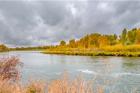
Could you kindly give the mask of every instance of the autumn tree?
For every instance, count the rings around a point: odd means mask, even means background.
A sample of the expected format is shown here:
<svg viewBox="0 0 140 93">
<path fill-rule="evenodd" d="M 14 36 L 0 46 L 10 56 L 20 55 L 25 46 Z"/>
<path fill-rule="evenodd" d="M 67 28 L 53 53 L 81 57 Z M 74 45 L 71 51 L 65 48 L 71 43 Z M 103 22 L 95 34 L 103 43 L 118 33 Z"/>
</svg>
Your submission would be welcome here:
<svg viewBox="0 0 140 93">
<path fill-rule="evenodd" d="M 99 46 L 100 47 L 106 46 L 109 45 L 109 41 L 107 36 L 103 35 L 104 36 L 100 36 L 98 40 Z"/>
<path fill-rule="evenodd" d="M 136 42 L 135 40 L 136 44 L 140 44 L 140 30 L 137 30 L 136 33 Z"/>
<path fill-rule="evenodd" d="M 91 34 L 90 37 L 90 46 L 92 46 L 99 47 L 99 43 L 98 42 L 99 36 L 102 36 L 98 33 L 93 33 L 95 34 Z"/>
<path fill-rule="evenodd" d="M 82 46 L 84 48 L 89 48 L 90 43 L 90 39 L 89 35 L 86 35 L 86 36 L 80 39 L 78 43 L 80 43 L 78 45 Z"/>
<path fill-rule="evenodd" d="M 90 42 L 89 44 L 90 40 L 89 35 L 86 35 L 84 39 L 84 44 L 85 48 L 89 48 L 89 46 Z"/>
<path fill-rule="evenodd" d="M 8 49 L 8 47 L 6 45 L 2 44 L 0 46 L 0 51 L 7 51 Z"/>
</svg>

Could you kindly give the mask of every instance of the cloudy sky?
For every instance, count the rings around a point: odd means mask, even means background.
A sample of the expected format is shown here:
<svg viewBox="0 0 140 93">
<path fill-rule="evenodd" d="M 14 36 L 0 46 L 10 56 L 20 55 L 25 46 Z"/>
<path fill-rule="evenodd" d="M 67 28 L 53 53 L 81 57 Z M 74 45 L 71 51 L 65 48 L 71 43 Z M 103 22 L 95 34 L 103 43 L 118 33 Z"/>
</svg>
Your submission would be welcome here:
<svg viewBox="0 0 140 93">
<path fill-rule="evenodd" d="M 16 0 L 18 1 L 12 0 L 13 1 L 5 0 L 0 0 L 0 43 L 3 43 L 12 46 L 32 46 L 41 45 L 56 44 L 61 40 L 68 40 L 74 38 L 78 39 L 79 38 L 87 34 L 97 32 L 105 34 L 109 34 L 114 33 L 119 34 L 123 28 L 128 28 L 139 27 L 140 23 L 140 1 L 126 1 L 122 0 L 118 1 L 118 0 L 114 1 L 110 0 L 63 0 L 49 0 L 51 1 L 45 0 Z"/>
</svg>

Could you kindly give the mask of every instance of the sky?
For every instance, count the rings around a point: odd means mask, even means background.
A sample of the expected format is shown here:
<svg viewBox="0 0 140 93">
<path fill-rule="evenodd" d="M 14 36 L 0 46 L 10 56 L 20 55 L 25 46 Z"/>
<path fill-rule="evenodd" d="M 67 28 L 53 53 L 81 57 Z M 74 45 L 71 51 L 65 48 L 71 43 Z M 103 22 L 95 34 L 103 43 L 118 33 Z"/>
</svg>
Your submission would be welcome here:
<svg viewBox="0 0 140 93">
<path fill-rule="evenodd" d="M 48 45 L 52 45 L 57 44 L 61 40 L 65 40 L 67 41 L 74 38 L 78 39 L 87 34 L 98 32 L 98 33 L 107 34 L 120 34 L 123 29 L 124 28 L 131 29 L 135 27 L 139 27 L 140 23 L 140 1 L 138 0 L 128 0 L 130 1 L 124 0 L 0 0 L 0 43 L 3 43 L 9 46 L 31 46 Z"/>
</svg>

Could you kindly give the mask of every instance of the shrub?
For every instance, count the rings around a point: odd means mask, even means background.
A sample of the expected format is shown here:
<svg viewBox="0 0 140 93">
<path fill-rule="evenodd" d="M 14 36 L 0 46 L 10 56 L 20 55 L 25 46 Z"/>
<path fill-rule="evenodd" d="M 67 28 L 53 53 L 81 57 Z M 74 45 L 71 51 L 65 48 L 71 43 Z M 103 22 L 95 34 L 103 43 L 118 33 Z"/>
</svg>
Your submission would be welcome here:
<svg viewBox="0 0 140 93">
<path fill-rule="evenodd" d="M 13 56 L 9 57 L 6 57 L 0 58 L 0 78 L 4 80 L 6 79 L 7 80 L 18 80 L 20 77 L 20 75 L 18 67 L 21 66 L 21 63 L 17 57 Z"/>
</svg>

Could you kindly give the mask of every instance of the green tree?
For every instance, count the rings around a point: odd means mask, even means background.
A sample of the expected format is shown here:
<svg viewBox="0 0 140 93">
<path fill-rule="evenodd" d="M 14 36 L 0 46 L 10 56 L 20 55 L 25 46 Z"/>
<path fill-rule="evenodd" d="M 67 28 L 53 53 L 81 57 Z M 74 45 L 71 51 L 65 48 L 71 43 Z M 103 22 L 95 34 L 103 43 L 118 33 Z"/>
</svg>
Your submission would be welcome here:
<svg viewBox="0 0 140 93">
<path fill-rule="evenodd" d="M 76 44 L 75 39 L 71 39 L 70 41 L 69 39 L 69 45 L 71 48 L 75 48 L 76 46 Z"/>
<path fill-rule="evenodd" d="M 89 35 L 86 35 L 84 39 L 84 42 L 85 48 L 89 48 L 90 42 L 89 44 L 90 40 Z"/>
<path fill-rule="evenodd" d="M 135 40 L 136 44 L 140 44 L 140 30 L 137 30 L 136 33 L 136 42 Z"/>
<path fill-rule="evenodd" d="M 115 41 L 116 40 L 117 40 L 118 37 L 115 33 L 113 36 Z"/>
<path fill-rule="evenodd" d="M 66 44 L 67 43 L 63 40 L 61 41 L 60 42 L 60 46 L 65 46 Z"/>
<path fill-rule="evenodd" d="M 129 44 L 134 44 L 136 39 L 136 30 L 131 30 L 133 31 L 128 31 L 128 38 Z"/>
<path fill-rule="evenodd" d="M 109 43 L 109 45 L 115 45 L 117 42 L 117 35 L 115 34 L 113 35 L 106 35 L 104 36 L 108 37 Z"/>
<path fill-rule="evenodd" d="M 121 40 L 123 45 L 125 45 L 127 40 L 127 29 L 125 27 L 123 31 L 122 30 Z"/>
</svg>

